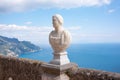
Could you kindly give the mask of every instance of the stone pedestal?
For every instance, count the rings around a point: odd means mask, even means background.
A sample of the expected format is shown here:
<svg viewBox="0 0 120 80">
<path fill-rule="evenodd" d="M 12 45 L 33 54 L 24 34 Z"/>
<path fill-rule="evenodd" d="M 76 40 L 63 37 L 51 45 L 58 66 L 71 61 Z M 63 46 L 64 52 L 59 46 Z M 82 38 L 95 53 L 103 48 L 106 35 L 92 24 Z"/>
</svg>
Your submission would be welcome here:
<svg viewBox="0 0 120 80">
<path fill-rule="evenodd" d="M 62 28 L 63 20 L 63 19 L 61 15 L 57 14 L 52 17 L 54 30 L 50 32 L 52 33 L 49 34 L 49 43 L 50 43 L 52 48 L 54 52 L 53 54 L 54 56 L 52 62 L 51 60 L 49 64 L 45 63 L 47 64 L 42 64 L 42 66 L 44 73 L 42 76 L 42 80 L 69 80 L 69 78 L 65 73 L 67 70 L 73 67 L 73 66 L 72 62 L 71 64 L 67 55 L 66 49 L 67 49 L 71 41 L 71 36 L 68 31 L 64 30 L 63 26 Z"/>
<path fill-rule="evenodd" d="M 67 52 L 63 52 L 59 53 L 53 53 L 54 57 L 52 61 L 50 62 L 51 64 L 60 65 L 64 65 L 70 63 L 69 58 L 68 60 Z"/>
<path fill-rule="evenodd" d="M 43 80 L 69 80 L 69 77 L 65 74 L 67 70 L 72 68 L 73 67 L 77 65 L 73 63 L 71 63 L 64 65 L 57 65 L 45 63 L 46 64 L 43 64 L 41 65 L 43 70 L 42 79 Z"/>
</svg>

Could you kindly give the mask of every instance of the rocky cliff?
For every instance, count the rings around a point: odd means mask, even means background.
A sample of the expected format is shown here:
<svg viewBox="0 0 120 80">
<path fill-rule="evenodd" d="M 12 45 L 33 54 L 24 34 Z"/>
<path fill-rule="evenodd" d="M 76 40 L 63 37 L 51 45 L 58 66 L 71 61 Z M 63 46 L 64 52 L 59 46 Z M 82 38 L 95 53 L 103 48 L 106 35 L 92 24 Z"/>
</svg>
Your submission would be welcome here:
<svg viewBox="0 0 120 80">
<path fill-rule="evenodd" d="M 16 56 L 22 53 L 31 52 L 37 51 L 40 50 L 40 47 L 37 46 L 27 41 L 19 41 L 19 40 L 15 38 L 11 38 L 0 36 L 0 54 L 3 54 L 11 56 L 12 54 L 12 56 Z"/>
</svg>

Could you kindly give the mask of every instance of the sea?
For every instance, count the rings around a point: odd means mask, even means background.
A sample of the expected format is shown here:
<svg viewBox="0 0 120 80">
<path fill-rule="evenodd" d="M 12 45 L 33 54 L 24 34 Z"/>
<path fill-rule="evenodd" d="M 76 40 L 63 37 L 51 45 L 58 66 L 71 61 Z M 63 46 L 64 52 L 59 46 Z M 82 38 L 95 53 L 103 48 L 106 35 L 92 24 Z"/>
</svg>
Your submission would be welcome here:
<svg viewBox="0 0 120 80">
<path fill-rule="evenodd" d="M 101 43 L 97 44 L 93 43 L 95 44 L 71 44 L 69 48 L 67 49 L 68 55 L 69 58 L 71 62 L 78 64 L 79 67 L 82 68 L 87 68 L 91 69 L 102 70 L 111 72 L 115 72 L 120 73 L 120 43 Z M 50 62 L 52 60 L 53 56 L 53 52 L 52 48 L 48 45 L 41 45 L 41 50 L 37 52 L 24 53 L 20 55 L 19 54 L 19 58 L 27 58 L 29 59 L 42 61 L 46 62 Z"/>
</svg>

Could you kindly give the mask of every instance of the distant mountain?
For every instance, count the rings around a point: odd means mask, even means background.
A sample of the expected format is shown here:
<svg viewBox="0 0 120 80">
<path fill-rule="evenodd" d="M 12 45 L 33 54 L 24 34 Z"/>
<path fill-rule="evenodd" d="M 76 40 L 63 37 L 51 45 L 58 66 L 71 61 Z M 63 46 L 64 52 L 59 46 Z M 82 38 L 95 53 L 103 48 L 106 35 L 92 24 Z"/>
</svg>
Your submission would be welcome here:
<svg viewBox="0 0 120 80">
<path fill-rule="evenodd" d="M 10 38 L 2 36 L 0 36 L 0 54 L 3 54 L 9 56 L 18 56 L 18 55 L 23 53 L 32 52 L 39 51 L 40 49 L 41 48 L 35 45 L 30 42 L 26 41 L 19 41 L 18 39 L 14 38 Z"/>
</svg>

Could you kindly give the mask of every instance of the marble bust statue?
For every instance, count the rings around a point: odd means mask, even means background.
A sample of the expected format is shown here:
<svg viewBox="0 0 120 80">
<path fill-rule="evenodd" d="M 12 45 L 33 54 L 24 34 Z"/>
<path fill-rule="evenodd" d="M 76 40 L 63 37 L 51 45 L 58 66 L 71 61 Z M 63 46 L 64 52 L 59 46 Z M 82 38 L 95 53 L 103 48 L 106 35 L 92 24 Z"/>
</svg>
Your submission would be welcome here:
<svg viewBox="0 0 120 80">
<path fill-rule="evenodd" d="M 52 19 L 54 30 L 50 32 L 52 33 L 49 34 L 49 43 L 50 43 L 52 48 L 54 52 L 53 55 L 54 53 L 54 59 L 49 63 L 51 63 L 59 65 L 66 64 L 70 62 L 67 56 L 67 54 L 66 50 L 68 47 L 71 41 L 71 37 L 69 32 L 64 29 L 62 25 L 63 23 L 63 19 L 61 15 L 57 14 L 53 16 L 52 15 Z"/>
</svg>

